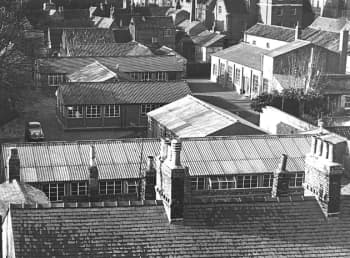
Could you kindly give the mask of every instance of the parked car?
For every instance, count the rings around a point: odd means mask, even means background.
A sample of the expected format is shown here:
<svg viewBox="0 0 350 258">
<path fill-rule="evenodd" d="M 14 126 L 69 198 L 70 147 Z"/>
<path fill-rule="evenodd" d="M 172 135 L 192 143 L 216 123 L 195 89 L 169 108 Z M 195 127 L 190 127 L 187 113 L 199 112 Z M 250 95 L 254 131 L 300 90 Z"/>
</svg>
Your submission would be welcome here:
<svg viewBox="0 0 350 258">
<path fill-rule="evenodd" d="M 28 141 L 42 141 L 45 139 L 42 127 L 40 122 L 35 121 L 31 121 L 26 123 L 25 132 L 25 140 Z"/>
</svg>

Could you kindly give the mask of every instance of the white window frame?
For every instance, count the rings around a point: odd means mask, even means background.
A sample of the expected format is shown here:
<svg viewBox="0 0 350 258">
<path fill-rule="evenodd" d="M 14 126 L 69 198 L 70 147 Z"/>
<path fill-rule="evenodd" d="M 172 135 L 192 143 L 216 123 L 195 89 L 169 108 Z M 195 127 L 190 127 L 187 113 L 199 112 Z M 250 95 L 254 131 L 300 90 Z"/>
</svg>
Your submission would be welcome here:
<svg viewBox="0 0 350 258">
<path fill-rule="evenodd" d="M 158 37 L 152 37 L 152 43 L 158 43 Z"/>
<path fill-rule="evenodd" d="M 140 107 L 140 116 L 142 117 L 146 117 L 148 112 L 149 112 L 161 106 L 161 104 L 151 104 L 147 103 L 149 104 L 141 104 Z"/>
<path fill-rule="evenodd" d="M 163 71 L 161 72 L 157 72 L 157 81 L 168 81 L 168 73 Z"/>
<path fill-rule="evenodd" d="M 64 78 L 65 78 L 64 74 L 49 74 L 48 77 L 48 86 L 53 87 L 59 86 L 59 84 L 64 82 Z"/>
<path fill-rule="evenodd" d="M 302 172 L 296 172 L 298 173 L 293 173 L 290 177 L 289 183 L 289 187 L 295 188 L 296 187 L 301 187 L 303 186 L 304 178 L 304 173 Z"/>
<path fill-rule="evenodd" d="M 236 177 L 232 176 L 218 176 L 216 177 L 210 177 L 209 180 L 209 188 L 213 190 L 223 190 L 236 189 Z M 216 185 L 218 186 L 215 186 Z"/>
<path fill-rule="evenodd" d="M 295 16 L 297 15 L 297 9 L 298 8 L 294 7 L 292 9 L 292 15 Z"/>
<path fill-rule="evenodd" d="M 84 196 L 88 194 L 88 183 L 86 182 L 72 182 L 71 185 L 71 195 L 74 196 Z"/>
<path fill-rule="evenodd" d="M 241 69 L 240 68 L 236 68 L 235 71 L 234 79 L 237 83 L 238 82 L 241 80 Z"/>
<path fill-rule="evenodd" d="M 213 64 L 213 75 L 216 76 L 217 74 L 217 64 Z"/>
<path fill-rule="evenodd" d="M 105 105 L 104 108 L 105 108 L 104 111 L 104 117 L 109 118 L 113 118 L 120 117 L 120 105 L 116 104 L 108 104 L 110 105 Z"/>
<path fill-rule="evenodd" d="M 255 188 L 259 188 L 258 183 L 258 179 L 257 175 L 241 175 L 237 176 L 237 188 L 242 189 L 248 189 Z M 238 187 L 240 186 L 239 182 L 243 183 L 242 184 L 242 187 Z M 253 182 L 257 182 L 255 183 L 253 185 Z"/>
<path fill-rule="evenodd" d="M 130 194 L 137 193 L 139 185 L 138 187 L 138 181 L 136 180 L 129 180 L 127 181 L 126 182 L 126 193 Z M 134 189 L 134 191 L 129 191 L 132 189 Z"/>
<path fill-rule="evenodd" d="M 230 65 L 228 65 L 228 79 L 232 84 L 233 80 L 233 67 Z"/>
<path fill-rule="evenodd" d="M 205 177 L 192 177 L 191 180 L 191 190 L 197 191 L 204 190 L 205 190 Z"/>
<path fill-rule="evenodd" d="M 273 184 L 273 174 L 264 174 L 262 180 L 262 186 L 260 187 L 267 188 L 271 188 Z M 267 184 L 264 183 L 267 182 Z"/>
<path fill-rule="evenodd" d="M 101 116 L 101 106 L 99 105 L 87 105 L 86 108 L 86 118 L 100 118 Z"/>
<path fill-rule="evenodd" d="M 259 77 L 258 75 L 254 75 L 253 73 L 253 86 L 252 84 L 253 88 L 253 92 L 257 93 L 259 89 Z"/>
<path fill-rule="evenodd" d="M 346 95 L 342 96 L 344 100 L 343 104 L 344 102 L 344 109 L 346 110 L 350 110 L 350 95 Z"/>
<path fill-rule="evenodd" d="M 79 105 L 74 105 L 72 106 L 68 106 L 66 107 L 67 113 L 67 118 L 76 119 L 83 118 L 83 106 Z"/>
<path fill-rule="evenodd" d="M 62 201 L 64 196 L 65 196 L 65 184 L 63 183 L 49 183 L 45 185 L 44 184 L 43 189 L 44 193 L 46 194 L 50 201 Z M 62 189 L 63 190 L 63 194 L 59 194 L 62 193 Z M 48 187 L 48 189 L 44 189 L 47 187 Z M 49 191 L 46 191 L 47 190 Z"/>
<path fill-rule="evenodd" d="M 104 180 L 99 182 L 99 194 L 104 195 L 111 195 L 122 194 L 123 192 L 122 181 L 120 180 Z"/>
</svg>

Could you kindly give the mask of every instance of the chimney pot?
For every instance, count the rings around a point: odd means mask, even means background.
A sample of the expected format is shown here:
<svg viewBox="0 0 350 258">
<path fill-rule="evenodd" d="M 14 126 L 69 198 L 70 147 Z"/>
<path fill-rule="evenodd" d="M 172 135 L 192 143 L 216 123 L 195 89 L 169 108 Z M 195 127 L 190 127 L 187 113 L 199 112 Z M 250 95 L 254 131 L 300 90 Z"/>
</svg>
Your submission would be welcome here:
<svg viewBox="0 0 350 258">
<path fill-rule="evenodd" d="M 169 139 L 167 142 L 167 153 L 166 160 L 170 162 L 172 160 L 172 156 L 171 143 Z"/>
<path fill-rule="evenodd" d="M 299 25 L 299 22 L 297 22 L 295 29 L 295 40 L 297 40 L 301 38 L 301 29 Z"/>
<path fill-rule="evenodd" d="M 166 160 L 167 156 L 168 148 L 169 139 L 165 139 L 163 138 L 161 139 L 160 150 L 160 157 L 161 161 L 162 161 Z"/>
<path fill-rule="evenodd" d="M 154 157 L 152 156 L 148 156 L 147 163 L 147 170 L 153 170 L 154 168 Z"/>
<path fill-rule="evenodd" d="M 282 154 L 279 168 L 280 171 L 286 171 L 287 160 L 287 156 L 286 154 Z"/>
<path fill-rule="evenodd" d="M 349 31 L 347 30 L 343 30 L 340 32 L 339 47 L 340 56 L 339 67 L 339 73 L 341 74 L 345 74 L 346 70 L 347 54 L 348 49 Z"/>
<path fill-rule="evenodd" d="M 322 140 L 321 139 L 317 139 L 317 140 L 316 155 L 319 156 L 321 156 L 322 152 Z"/>
<path fill-rule="evenodd" d="M 171 164 L 175 167 L 181 166 L 181 160 L 180 158 L 181 150 L 182 144 L 181 146 L 181 141 L 177 139 L 173 139 L 171 142 L 172 157 L 171 158 Z"/>
<path fill-rule="evenodd" d="M 18 182 L 20 182 L 20 161 L 17 148 L 11 148 L 10 152 L 10 156 L 8 158 L 7 162 L 7 166 L 8 174 L 7 172 L 8 179 L 11 183 L 14 179 L 15 180 Z"/>
</svg>

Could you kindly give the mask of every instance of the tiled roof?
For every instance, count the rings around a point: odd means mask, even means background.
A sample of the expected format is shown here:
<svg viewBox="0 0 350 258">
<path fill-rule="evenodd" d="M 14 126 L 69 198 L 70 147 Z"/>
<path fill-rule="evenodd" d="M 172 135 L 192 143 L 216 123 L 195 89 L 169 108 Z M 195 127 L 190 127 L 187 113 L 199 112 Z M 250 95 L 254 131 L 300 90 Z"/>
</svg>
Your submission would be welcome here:
<svg viewBox="0 0 350 258">
<path fill-rule="evenodd" d="M 64 28 L 62 33 L 66 35 L 66 39 L 69 45 L 81 44 L 98 43 L 102 44 L 105 43 L 112 43 L 116 42 L 115 40 L 113 31 L 108 29 L 96 28 L 92 28 L 88 27 L 90 28 Z"/>
<path fill-rule="evenodd" d="M 340 33 L 339 32 L 344 29 L 348 29 L 349 31 L 350 26 L 350 22 L 344 17 L 336 18 L 332 18 L 318 16 L 309 27 L 318 30 L 320 30 L 334 32 Z"/>
<path fill-rule="evenodd" d="M 183 71 L 183 67 L 178 63 L 175 56 L 130 56 L 126 57 L 68 57 L 48 58 L 38 59 L 40 73 L 58 73 L 69 74 L 73 71 L 78 70 L 85 66 L 97 61 L 107 67 L 112 71 L 116 71 L 117 64 L 121 72 L 146 72 L 169 71 Z"/>
<path fill-rule="evenodd" d="M 183 97 L 191 93 L 191 92 L 187 83 L 182 81 L 178 81 L 176 82 L 124 82 L 102 83 L 70 83 L 59 86 L 59 94 L 62 94 L 63 101 L 65 105 L 84 104 L 130 104 L 153 103 L 170 103 Z"/>
<path fill-rule="evenodd" d="M 114 23 L 114 19 L 112 18 L 106 17 L 102 17 L 94 16 L 92 19 L 92 23 L 94 27 L 99 28 L 110 29 Z"/>
<path fill-rule="evenodd" d="M 267 25 L 258 23 L 246 31 L 247 34 L 262 37 L 288 42 L 293 42 L 295 39 L 295 29 L 284 27 L 272 25 Z M 311 28 L 304 28 L 299 39 L 309 41 L 314 44 L 328 49 L 332 51 L 338 51 L 339 43 L 339 33 L 337 33 L 326 31 L 318 30 Z"/>
<path fill-rule="evenodd" d="M 350 126 L 332 126 L 324 128 L 332 132 L 344 137 L 348 139 L 350 139 Z"/>
<path fill-rule="evenodd" d="M 207 30 L 204 24 L 198 21 L 194 21 L 190 22 L 191 21 L 187 20 L 178 25 L 178 27 L 184 30 L 189 36 L 193 36 L 197 35 L 202 32 Z"/>
<path fill-rule="evenodd" d="M 265 134 L 264 130 L 234 114 L 230 113 L 210 104 L 189 95 L 183 98 L 171 103 L 149 112 L 147 115 L 151 117 L 179 137 L 204 137 L 215 133 L 225 128 L 238 124 L 246 126 L 256 130 L 261 134 Z"/>
<path fill-rule="evenodd" d="M 306 197 L 302 200 L 298 199 L 291 201 L 249 203 L 245 202 L 239 203 L 194 204 L 185 206 L 183 221 L 170 224 L 165 214 L 163 205 L 145 205 L 125 207 L 83 208 L 18 208 L 11 205 L 12 224 L 16 257 L 175 257 L 189 258 L 194 257 L 328 257 L 350 257 L 350 203 L 349 196 L 343 196 L 340 215 L 336 218 L 325 219 L 320 207 L 314 197 Z"/>
<path fill-rule="evenodd" d="M 98 44 L 94 44 L 74 45 L 69 48 L 69 52 L 70 56 L 77 56 L 75 57 L 82 56 L 148 56 L 153 55 L 151 50 L 147 47 L 137 42 L 129 42 L 125 43 L 114 43 Z"/>
<path fill-rule="evenodd" d="M 159 29 L 164 28 L 172 29 L 176 30 L 174 25 L 171 17 L 167 16 L 145 16 L 141 17 L 139 16 L 135 16 L 137 17 L 133 17 L 135 24 L 137 30 Z"/>
<path fill-rule="evenodd" d="M 49 203 L 47 196 L 41 191 L 30 185 L 22 183 L 19 183 L 15 180 L 11 182 L 5 182 L 0 185 L 0 216 L 4 217 L 8 209 L 8 205 L 11 203 L 22 204 L 22 203 L 27 204 L 37 204 L 35 203 L 45 204 Z"/>
<path fill-rule="evenodd" d="M 225 35 L 221 35 L 217 33 L 206 30 L 202 32 L 197 35 L 192 36 L 191 38 L 194 44 L 197 44 L 203 47 L 209 47 L 217 43 L 221 40 L 221 41 L 226 37 Z M 223 44 L 224 43 L 220 44 L 223 45 Z"/>
<path fill-rule="evenodd" d="M 259 48 L 243 42 L 233 46 L 217 52 L 211 55 L 214 56 L 219 57 L 224 59 L 230 61 L 247 66 L 260 71 L 262 70 L 262 56 L 270 51 L 265 49 Z"/>
<path fill-rule="evenodd" d="M 159 139 L 127 139 L 125 140 L 115 140 L 72 142 L 21 143 L 16 144 L 10 143 L 2 145 L 2 159 L 6 160 L 9 154 L 9 148 L 16 147 L 21 161 L 21 177 L 24 182 L 66 181 L 87 180 L 89 176 L 88 172 L 89 160 L 89 145 L 95 145 L 97 154 L 97 163 L 100 179 L 134 178 L 139 177 L 140 156 L 142 148 L 144 151 L 142 167 L 146 167 L 146 157 L 159 155 Z M 255 135 L 253 136 L 238 136 L 195 138 L 183 139 L 183 151 L 180 162 L 189 167 L 189 172 L 191 176 L 201 175 L 249 173 L 270 173 L 276 170 L 280 161 L 281 154 L 288 154 L 287 171 L 304 171 L 304 157 L 310 150 L 311 136 L 307 135 L 274 136 L 266 135 Z"/>
<path fill-rule="evenodd" d="M 297 40 L 292 42 L 274 49 L 264 55 L 266 55 L 272 57 L 276 57 L 281 55 L 306 46 L 311 45 L 313 44 L 309 42 L 301 40 Z"/>
<path fill-rule="evenodd" d="M 104 82 L 112 78 L 116 78 L 117 74 L 101 64 L 97 61 L 95 61 L 95 62 L 86 66 L 79 70 L 74 72 L 71 74 L 67 75 L 68 80 L 71 82 Z"/>
</svg>

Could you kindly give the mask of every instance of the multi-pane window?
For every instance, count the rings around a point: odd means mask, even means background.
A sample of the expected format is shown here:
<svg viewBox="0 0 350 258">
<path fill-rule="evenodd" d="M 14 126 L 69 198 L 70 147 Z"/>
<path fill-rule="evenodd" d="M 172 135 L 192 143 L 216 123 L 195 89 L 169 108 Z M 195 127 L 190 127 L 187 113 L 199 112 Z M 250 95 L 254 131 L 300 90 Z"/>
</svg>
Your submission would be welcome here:
<svg viewBox="0 0 350 258">
<path fill-rule="evenodd" d="M 253 75 L 253 90 L 254 92 L 258 92 L 258 76 L 257 75 Z"/>
<path fill-rule="evenodd" d="M 72 182 L 71 185 L 71 195 L 76 196 L 87 195 L 87 188 L 88 190 L 87 182 Z"/>
<path fill-rule="evenodd" d="M 273 183 L 273 174 L 267 174 L 263 175 L 263 187 L 272 187 Z"/>
<path fill-rule="evenodd" d="M 262 91 L 265 92 L 269 91 L 268 90 L 268 87 L 269 83 L 268 79 L 263 79 L 263 87 Z"/>
<path fill-rule="evenodd" d="M 209 181 L 210 185 L 210 188 L 216 190 L 232 189 L 236 188 L 236 182 L 235 177 L 231 176 L 231 177 L 224 176 L 220 176 L 218 177 L 211 177 Z"/>
<path fill-rule="evenodd" d="M 139 81 L 168 81 L 168 73 L 166 72 L 152 72 L 154 73 L 148 72 L 131 72 L 133 73 L 129 73 L 130 77 L 134 80 Z"/>
<path fill-rule="evenodd" d="M 234 75 L 235 81 L 240 81 L 241 74 L 241 70 L 238 68 L 236 68 L 235 71 L 235 77 Z"/>
<path fill-rule="evenodd" d="M 195 177 L 191 179 L 191 189 L 194 190 L 204 190 L 205 188 L 205 178 L 203 177 Z"/>
<path fill-rule="evenodd" d="M 349 109 L 350 107 L 350 96 L 344 96 L 344 108 Z"/>
<path fill-rule="evenodd" d="M 47 184 L 43 185 L 43 191 L 48 197 L 50 201 L 62 201 L 64 196 L 65 196 L 65 185 L 62 183 L 49 183 L 51 184 Z"/>
<path fill-rule="evenodd" d="M 161 106 L 158 104 L 141 104 L 141 110 L 140 115 L 143 117 L 145 117 L 147 113 Z"/>
<path fill-rule="evenodd" d="M 257 176 L 243 175 L 245 176 L 237 176 L 237 188 L 257 188 L 258 186 Z"/>
<path fill-rule="evenodd" d="M 48 75 L 48 86 L 58 86 L 59 84 L 64 82 L 64 78 L 66 77 L 62 74 L 50 74 L 52 75 Z"/>
<path fill-rule="evenodd" d="M 213 64 L 213 75 L 216 76 L 217 74 L 217 65 L 215 64 Z"/>
<path fill-rule="evenodd" d="M 295 173 L 290 176 L 289 185 L 291 187 L 299 187 L 303 185 L 304 177 L 304 173 L 300 172 L 299 173 Z"/>
<path fill-rule="evenodd" d="M 137 193 L 138 186 L 138 182 L 135 180 L 130 180 L 126 182 L 127 184 L 127 193 Z"/>
<path fill-rule="evenodd" d="M 116 117 L 120 117 L 120 105 L 106 105 L 105 107 L 105 111 L 104 116 L 108 118 Z"/>
<path fill-rule="evenodd" d="M 233 72 L 232 66 L 228 66 L 228 81 L 231 82 L 233 81 L 233 76 L 232 72 Z"/>
<path fill-rule="evenodd" d="M 79 105 L 75 105 L 73 106 L 68 106 L 67 109 L 67 117 L 70 118 L 82 118 L 83 116 L 83 107 Z"/>
<path fill-rule="evenodd" d="M 160 81 L 168 81 L 168 73 L 166 72 L 157 72 L 157 80 Z"/>
<path fill-rule="evenodd" d="M 122 192 L 122 182 L 119 180 L 112 180 L 108 181 L 100 181 L 99 184 L 99 193 L 103 195 L 110 195 L 121 194 Z"/>
<path fill-rule="evenodd" d="M 225 64 L 221 63 L 220 62 L 219 68 L 220 66 L 220 75 L 223 76 L 225 72 Z"/>
<path fill-rule="evenodd" d="M 219 6 L 218 9 L 218 13 L 221 14 L 222 12 L 222 6 Z"/>
<path fill-rule="evenodd" d="M 87 105 L 86 108 L 86 117 L 89 118 L 97 118 L 101 117 L 101 107 L 98 105 Z"/>
</svg>

